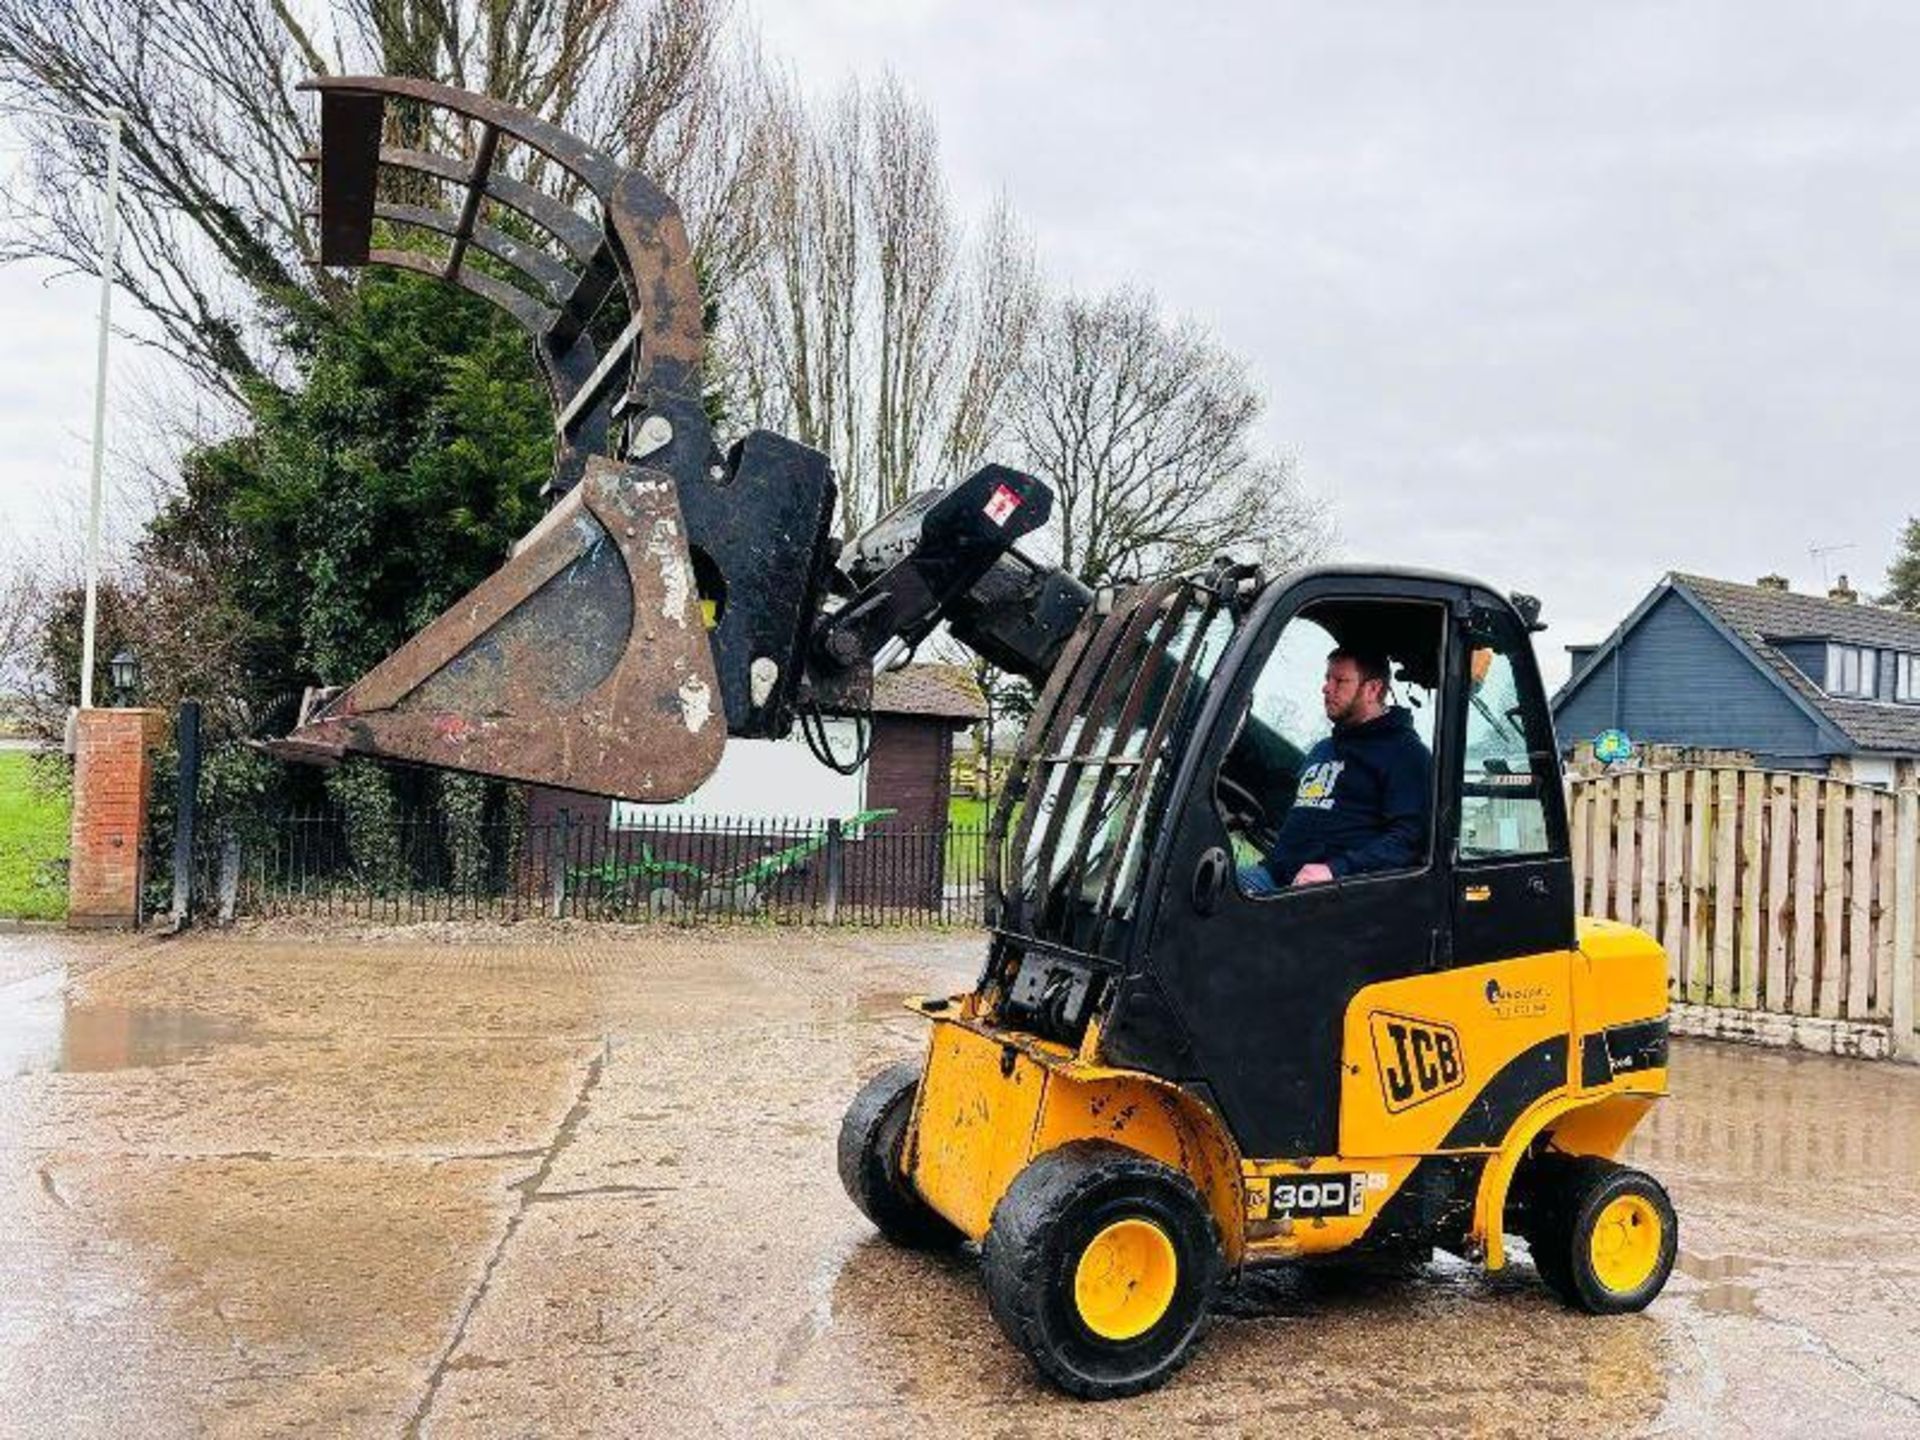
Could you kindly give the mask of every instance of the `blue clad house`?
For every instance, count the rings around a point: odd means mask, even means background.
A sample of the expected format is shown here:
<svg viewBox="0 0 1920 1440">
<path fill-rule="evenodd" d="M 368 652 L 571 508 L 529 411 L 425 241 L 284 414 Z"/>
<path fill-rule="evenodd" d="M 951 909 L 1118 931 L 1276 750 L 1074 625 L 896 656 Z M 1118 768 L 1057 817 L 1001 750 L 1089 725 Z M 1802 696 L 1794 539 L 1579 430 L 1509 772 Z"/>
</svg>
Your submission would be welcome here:
<svg viewBox="0 0 1920 1440">
<path fill-rule="evenodd" d="M 1745 753 L 1765 767 L 1806 770 L 1873 784 L 1894 785 L 1920 758 L 1920 616 L 1860 602 L 1843 577 L 1827 597 L 1792 592 L 1783 578 L 1772 575 L 1750 585 L 1670 572 L 1601 645 L 1570 646 L 1573 672 L 1552 703 L 1560 743 L 1569 750 L 1609 728 L 1622 729 L 1638 744 Z"/>
</svg>

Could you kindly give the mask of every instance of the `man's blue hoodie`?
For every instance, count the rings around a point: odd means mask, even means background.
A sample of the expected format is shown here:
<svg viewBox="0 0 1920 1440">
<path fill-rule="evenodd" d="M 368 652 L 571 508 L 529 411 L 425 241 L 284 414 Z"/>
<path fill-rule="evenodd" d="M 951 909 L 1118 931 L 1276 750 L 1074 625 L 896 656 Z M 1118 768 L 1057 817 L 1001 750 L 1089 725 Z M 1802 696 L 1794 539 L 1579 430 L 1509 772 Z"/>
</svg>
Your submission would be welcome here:
<svg viewBox="0 0 1920 1440">
<path fill-rule="evenodd" d="M 1299 868 L 1311 863 L 1324 863 L 1338 877 L 1417 865 L 1424 856 L 1431 788 L 1431 758 L 1406 709 L 1395 706 L 1369 722 L 1336 728 L 1332 735 L 1313 746 L 1302 763 L 1294 804 L 1286 815 L 1265 866 L 1279 886 L 1290 886 Z"/>
</svg>

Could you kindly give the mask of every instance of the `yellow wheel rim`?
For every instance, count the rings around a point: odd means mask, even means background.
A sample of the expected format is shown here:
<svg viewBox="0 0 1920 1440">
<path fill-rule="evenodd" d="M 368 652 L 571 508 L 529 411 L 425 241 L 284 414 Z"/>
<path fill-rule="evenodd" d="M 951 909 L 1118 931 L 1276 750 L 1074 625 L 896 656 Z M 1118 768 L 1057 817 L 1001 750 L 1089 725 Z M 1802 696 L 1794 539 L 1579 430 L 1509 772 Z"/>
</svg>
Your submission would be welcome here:
<svg viewBox="0 0 1920 1440">
<path fill-rule="evenodd" d="M 1074 1296 L 1080 1318 L 1094 1334 L 1106 1340 L 1125 1341 L 1145 1333 L 1163 1317 L 1173 1301 L 1178 1279 L 1178 1264 L 1171 1238 L 1156 1224 L 1145 1219 L 1131 1218 L 1117 1221 L 1100 1231 L 1083 1252 L 1075 1269 Z"/>
<path fill-rule="evenodd" d="M 1658 1264 L 1662 1248 L 1662 1220 L 1652 1203 L 1641 1195 L 1622 1195 L 1609 1202 L 1596 1218 L 1589 1242 L 1590 1267 L 1602 1286 L 1614 1294 L 1626 1294 L 1638 1289 L 1652 1276 Z"/>
</svg>

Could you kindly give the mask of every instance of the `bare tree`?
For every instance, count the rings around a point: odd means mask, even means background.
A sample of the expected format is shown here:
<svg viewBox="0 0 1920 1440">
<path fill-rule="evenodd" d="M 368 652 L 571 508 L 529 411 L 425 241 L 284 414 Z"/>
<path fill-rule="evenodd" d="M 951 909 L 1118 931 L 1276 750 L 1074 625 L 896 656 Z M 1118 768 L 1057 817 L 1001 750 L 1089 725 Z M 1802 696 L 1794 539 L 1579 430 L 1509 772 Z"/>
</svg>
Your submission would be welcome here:
<svg viewBox="0 0 1920 1440">
<path fill-rule="evenodd" d="M 814 117 L 791 84 L 775 83 L 762 99 L 760 178 L 753 199 L 765 225 L 766 247 L 745 285 L 751 312 L 737 318 L 731 332 L 743 404 L 755 423 L 782 430 L 837 459 L 850 515 L 864 509 L 851 498 L 861 490 L 866 413 L 855 383 L 861 352 L 862 200 L 859 181 L 859 144 L 864 125 L 861 91 L 849 87 L 824 117 Z"/>
<path fill-rule="evenodd" d="M 1020 463 L 1052 484 L 1057 498 L 1053 528 L 1061 563 L 1089 583 L 1158 576 L 1203 564 L 1229 550 L 1277 566 L 1297 564 L 1326 543 L 1324 514 L 1300 490 L 1288 465 L 1262 452 L 1255 432 L 1265 401 L 1242 365 L 1195 322 L 1168 323 L 1150 292 L 1121 289 L 1096 299 L 1066 298 L 1048 308 L 1025 352 L 1010 394 L 1011 435 Z"/>
<path fill-rule="evenodd" d="M 874 85 L 850 84 L 823 112 L 810 108 L 789 84 L 772 86 L 765 103 L 764 164 L 757 174 L 755 210 L 765 219 L 767 247 L 744 287 L 751 297 L 725 339 L 735 363 L 743 408 L 759 423 L 784 430 L 832 455 L 842 480 L 842 527 L 850 533 L 918 489 L 978 465 L 999 424 L 1006 374 L 1038 306 L 1032 246 L 1002 201 L 970 241 L 947 199 L 933 117 L 890 76 Z"/>
<path fill-rule="evenodd" d="M 975 242 L 961 306 L 961 341 L 947 393 L 951 396 L 939 466 L 942 479 L 965 475 L 999 439 L 1007 419 L 1007 398 L 1041 310 L 1041 287 L 1033 243 L 1004 197 L 996 202 Z"/>
<path fill-rule="evenodd" d="M 30 0 L 0 0 L 0 81 L 7 96 L 97 117 L 116 106 L 126 113 L 121 284 L 155 321 L 167 347 L 207 380 L 233 390 L 272 369 L 256 338 L 253 309 L 266 296 L 283 305 L 318 296 L 319 285 L 300 265 L 300 216 L 305 188 L 298 157 L 311 141 L 311 127 L 294 100 L 291 87 L 309 63 L 291 29 L 264 7 L 231 0 L 202 4 L 179 0 L 80 0 L 49 6 Z M 97 203 L 106 161 L 104 140 L 95 126 L 39 119 L 22 123 L 31 143 L 32 200 L 15 199 L 20 212 L 0 256 L 44 256 L 90 274 L 96 267 Z"/>
<path fill-rule="evenodd" d="M 929 442 L 936 439 L 937 406 L 951 367 L 960 299 L 954 280 L 957 239 L 939 163 L 937 130 L 931 114 L 908 96 L 895 77 L 888 76 L 875 88 L 865 146 L 867 207 L 871 218 L 875 289 L 874 424 L 874 468 L 880 509 L 891 508 L 928 482 Z"/>
<path fill-rule="evenodd" d="M 611 121 L 589 126 L 609 148 L 643 171 L 679 203 L 687 222 L 709 307 L 722 301 L 756 261 L 764 244 L 764 225 L 753 204 L 755 182 L 764 161 L 763 113 L 764 61 L 752 39 L 737 36 L 729 25 L 728 0 L 650 0 L 643 12 L 621 23 L 630 34 L 609 49 L 626 57 L 606 87 Z"/>
<path fill-rule="evenodd" d="M 969 238 L 946 194 L 933 118 L 895 79 L 852 85 L 827 107 L 809 107 L 790 80 L 769 80 L 756 47 L 730 26 L 727 0 L 340 0 L 319 29 L 283 0 L 0 0 L 0 92 L 95 117 L 116 106 L 127 113 L 122 281 L 162 347 L 209 389 L 245 405 L 252 385 L 286 381 L 287 319 L 318 323 L 349 294 L 349 280 L 316 266 L 308 220 L 316 112 L 293 88 L 310 73 L 384 72 L 440 80 L 531 108 L 644 169 L 683 204 L 715 327 L 714 366 L 736 411 L 827 451 L 840 469 L 850 532 L 912 491 L 977 465 L 1001 426 L 1007 377 L 1038 305 L 1032 247 L 1003 202 Z M 95 267 L 95 205 L 106 157 L 94 126 L 29 121 L 31 193 L 0 232 L 0 260 L 36 255 L 84 272 Z M 470 139 L 418 108 L 395 104 L 389 117 L 400 142 L 457 151 Z M 565 184 L 523 152 L 504 161 L 537 184 Z"/>
<path fill-rule="evenodd" d="M 41 577 L 22 560 L 0 557 L 0 699 L 21 692 L 25 682 L 25 672 L 32 658 L 45 607 Z"/>
<path fill-rule="evenodd" d="M 346 0 L 331 11 L 332 33 L 313 31 L 281 0 L 0 0 L 0 95 L 98 118 L 115 106 L 126 114 L 121 283 L 155 324 L 160 344 L 205 383 L 241 400 L 250 384 L 280 376 L 281 321 L 340 302 L 347 284 L 317 267 L 305 217 L 312 185 L 302 157 L 316 145 L 315 108 L 294 89 L 306 75 L 371 71 L 427 78 L 482 92 L 535 111 L 636 164 L 662 166 L 666 183 L 690 189 L 717 239 L 714 270 L 723 278 L 745 267 L 743 232 L 729 197 L 753 148 L 742 136 L 741 85 L 735 70 L 752 52 L 722 52 L 723 0 Z M 97 266 L 95 201 L 105 171 L 105 146 L 96 126 L 53 120 L 26 120 L 33 194 L 15 201 L 0 260 L 34 256 L 90 274 Z M 392 121 L 401 132 L 424 122 L 400 106 Z M 514 162 L 537 180 L 538 158 L 521 155 Z"/>
</svg>

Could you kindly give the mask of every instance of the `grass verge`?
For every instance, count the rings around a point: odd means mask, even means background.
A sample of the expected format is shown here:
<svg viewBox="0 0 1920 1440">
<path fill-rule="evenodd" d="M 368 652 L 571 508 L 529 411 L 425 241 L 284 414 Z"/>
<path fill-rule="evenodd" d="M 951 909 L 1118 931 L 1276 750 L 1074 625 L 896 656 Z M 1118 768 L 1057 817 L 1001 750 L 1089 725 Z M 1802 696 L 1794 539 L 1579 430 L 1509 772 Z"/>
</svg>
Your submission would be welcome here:
<svg viewBox="0 0 1920 1440">
<path fill-rule="evenodd" d="M 68 845 L 70 799 L 64 787 L 48 783 L 48 767 L 26 752 L 0 751 L 0 919 L 57 919 L 65 914 L 67 897 L 65 867 Z"/>
<path fill-rule="evenodd" d="M 949 826 L 955 828 L 984 828 L 990 819 L 987 803 L 981 800 L 957 795 L 951 797 L 949 803 Z"/>
</svg>

